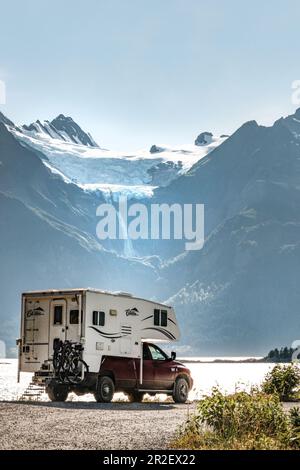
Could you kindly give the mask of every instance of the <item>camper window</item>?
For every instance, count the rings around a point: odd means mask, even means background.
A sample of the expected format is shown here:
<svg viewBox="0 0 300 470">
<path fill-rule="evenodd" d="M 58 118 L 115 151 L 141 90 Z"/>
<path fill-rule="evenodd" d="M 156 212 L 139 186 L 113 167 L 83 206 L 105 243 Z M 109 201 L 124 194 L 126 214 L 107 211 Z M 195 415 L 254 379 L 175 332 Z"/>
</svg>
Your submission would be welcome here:
<svg viewBox="0 0 300 470">
<path fill-rule="evenodd" d="M 154 325 L 156 326 L 160 326 L 160 311 L 159 309 L 155 309 L 154 312 Z"/>
<path fill-rule="evenodd" d="M 162 310 L 156 309 L 154 311 L 154 325 L 157 326 L 167 327 L 168 321 L 168 315 L 166 310 Z"/>
<path fill-rule="evenodd" d="M 70 316 L 69 323 L 72 324 L 79 324 L 79 310 L 70 310 Z"/>
<path fill-rule="evenodd" d="M 104 326 L 105 324 L 105 312 L 101 311 L 99 313 L 99 326 Z"/>
<path fill-rule="evenodd" d="M 100 326 L 104 326 L 105 324 L 105 312 L 101 311 L 93 311 L 93 325 Z"/>
<path fill-rule="evenodd" d="M 61 325 L 63 320 L 63 306 L 61 305 L 55 305 L 54 308 L 54 314 L 53 321 L 54 325 Z"/>
<path fill-rule="evenodd" d="M 165 310 L 161 310 L 161 326 L 163 327 L 167 327 L 167 311 Z"/>
</svg>

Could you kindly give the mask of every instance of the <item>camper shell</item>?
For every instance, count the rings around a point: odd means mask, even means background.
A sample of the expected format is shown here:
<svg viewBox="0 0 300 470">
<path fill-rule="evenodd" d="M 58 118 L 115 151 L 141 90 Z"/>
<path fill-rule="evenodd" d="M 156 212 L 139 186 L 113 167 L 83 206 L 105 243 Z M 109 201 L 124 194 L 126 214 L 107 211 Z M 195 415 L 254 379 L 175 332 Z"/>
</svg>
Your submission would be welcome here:
<svg viewBox="0 0 300 470">
<path fill-rule="evenodd" d="M 162 391 L 173 394 L 177 375 L 184 375 L 189 390 L 192 383 L 188 369 L 175 360 L 175 354 L 170 359 L 165 354 L 165 362 L 159 352 L 159 348 L 152 343 L 172 342 L 179 340 L 180 334 L 174 309 L 167 305 L 137 297 L 121 292 L 114 293 L 88 288 L 77 289 L 34 291 L 22 293 L 21 333 L 18 341 L 19 351 L 19 360 L 18 375 L 22 372 L 34 372 L 34 381 L 44 384 L 50 391 L 54 388 L 66 391 L 73 391 L 77 393 L 96 392 L 101 376 L 110 377 L 115 391 L 128 389 L 136 394 L 148 391 Z M 53 362 L 57 345 L 69 344 L 82 345 L 75 350 L 80 351 L 80 361 L 76 363 L 77 370 L 81 366 L 81 376 L 77 383 L 72 383 L 66 378 L 58 378 Z M 160 357 L 160 372 L 164 363 L 164 373 L 155 374 L 155 370 L 149 375 L 151 359 L 154 363 L 156 357 Z M 159 376 L 164 379 L 154 380 Z M 60 393 L 60 398 L 67 393 Z"/>
</svg>

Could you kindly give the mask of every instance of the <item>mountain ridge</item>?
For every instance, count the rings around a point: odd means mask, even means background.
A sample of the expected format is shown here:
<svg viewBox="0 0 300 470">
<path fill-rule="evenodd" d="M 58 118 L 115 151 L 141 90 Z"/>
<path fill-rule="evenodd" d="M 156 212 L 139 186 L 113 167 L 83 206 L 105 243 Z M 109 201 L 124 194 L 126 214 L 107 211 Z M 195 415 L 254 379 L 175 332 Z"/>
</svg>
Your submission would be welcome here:
<svg viewBox="0 0 300 470">
<path fill-rule="evenodd" d="M 25 132 L 29 132 L 33 134 L 33 135 L 46 134 L 50 137 L 61 140 L 65 142 L 70 142 L 76 144 L 81 144 L 85 146 L 95 148 L 99 148 L 99 146 L 92 137 L 90 133 L 83 131 L 81 127 L 69 116 L 67 116 L 60 114 L 50 122 L 46 119 L 43 123 L 39 120 L 29 125 L 24 125 L 20 128 Z"/>
<path fill-rule="evenodd" d="M 154 189 L 151 197 L 137 199 L 148 207 L 152 203 L 205 203 L 205 242 L 203 250 L 185 253 L 182 240 L 139 240 L 131 242 L 137 259 L 120 256 L 123 248 L 106 244 L 101 249 L 95 237 L 96 220 L 94 213 L 97 204 L 108 199 L 104 193 L 83 191 L 78 185 L 64 182 L 63 178 L 54 174 L 45 164 L 46 156 L 16 137 L 16 132 L 9 129 L 8 120 L 0 126 L 0 163 L 1 210 L 6 218 L 7 233 L 2 233 L 2 256 L 5 261 L 2 268 L 1 279 L 5 279 L 5 289 L 0 294 L 9 299 L 4 306 L 16 323 L 16 303 L 13 296 L 15 277 L 18 293 L 23 286 L 36 283 L 39 276 L 43 282 L 43 288 L 54 285 L 56 269 L 61 273 L 56 278 L 56 286 L 82 284 L 134 292 L 169 302 L 175 306 L 182 329 L 182 348 L 197 354 L 227 355 L 264 354 L 277 344 L 288 344 L 297 338 L 300 327 L 297 312 L 300 299 L 297 282 L 300 272 L 300 128 L 299 109 L 294 114 L 278 120 L 271 126 L 259 126 L 255 120 L 244 123 L 237 131 L 193 165 L 183 174 L 168 182 L 167 186 Z M 18 245 L 18 213 L 23 221 L 30 220 L 25 241 Z M 33 263 L 32 279 L 18 260 L 24 258 L 25 267 Z M 85 267 L 80 274 L 75 267 L 79 264 Z M 51 245 L 50 258 L 47 257 L 47 243 Z M 68 266 L 67 273 L 63 273 L 63 263 Z M 46 264 L 39 264 L 44 255 Z"/>
</svg>

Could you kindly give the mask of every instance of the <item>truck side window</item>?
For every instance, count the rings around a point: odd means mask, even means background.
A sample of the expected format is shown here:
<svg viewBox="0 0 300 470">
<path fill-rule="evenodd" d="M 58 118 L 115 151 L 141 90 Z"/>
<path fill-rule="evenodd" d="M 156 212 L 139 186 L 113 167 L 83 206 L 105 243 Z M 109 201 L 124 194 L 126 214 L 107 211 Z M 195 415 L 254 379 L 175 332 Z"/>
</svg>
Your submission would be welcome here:
<svg viewBox="0 0 300 470">
<path fill-rule="evenodd" d="M 149 345 L 149 349 L 152 357 L 152 360 L 157 361 L 165 361 L 167 357 L 164 354 L 159 348 L 153 345 Z"/>
<path fill-rule="evenodd" d="M 155 326 L 159 326 L 160 324 L 160 310 L 158 309 L 154 309 L 154 324 Z"/>
<path fill-rule="evenodd" d="M 53 324 L 56 325 L 62 325 L 63 318 L 63 306 L 61 305 L 55 305 L 54 307 L 54 311 Z"/>
<path fill-rule="evenodd" d="M 147 344 L 143 344 L 143 360 L 152 360 L 152 358 L 149 348 Z"/>
</svg>

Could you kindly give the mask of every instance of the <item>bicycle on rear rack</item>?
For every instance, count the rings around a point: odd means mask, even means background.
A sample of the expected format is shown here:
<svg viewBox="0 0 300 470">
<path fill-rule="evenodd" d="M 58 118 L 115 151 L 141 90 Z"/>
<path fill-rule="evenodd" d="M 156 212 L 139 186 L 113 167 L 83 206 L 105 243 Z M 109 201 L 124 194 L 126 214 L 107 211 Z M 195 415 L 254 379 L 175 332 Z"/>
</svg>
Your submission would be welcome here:
<svg viewBox="0 0 300 470">
<path fill-rule="evenodd" d="M 73 342 L 67 340 L 65 341 L 58 341 L 55 346 L 54 350 L 53 359 L 53 368 L 55 373 L 55 377 L 62 383 L 71 384 L 78 384 L 84 380 L 85 373 L 89 371 L 88 365 L 86 363 L 82 358 L 82 353 L 84 349 L 81 343 Z"/>
</svg>

